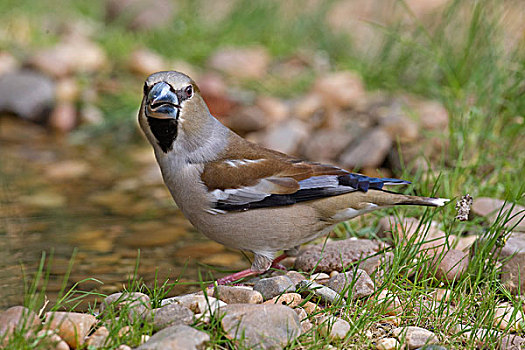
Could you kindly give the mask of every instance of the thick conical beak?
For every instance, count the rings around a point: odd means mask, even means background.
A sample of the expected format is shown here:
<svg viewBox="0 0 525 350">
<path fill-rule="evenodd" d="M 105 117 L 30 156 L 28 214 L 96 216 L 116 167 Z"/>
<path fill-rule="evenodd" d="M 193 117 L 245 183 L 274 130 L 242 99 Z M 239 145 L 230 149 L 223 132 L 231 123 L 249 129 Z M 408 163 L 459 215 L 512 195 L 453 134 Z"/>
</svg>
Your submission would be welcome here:
<svg viewBox="0 0 525 350">
<path fill-rule="evenodd" d="M 151 88 L 148 94 L 146 104 L 146 115 L 149 117 L 161 119 L 177 119 L 180 107 L 178 98 L 174 91 L 172 91 L 171 86 L 163 82 L 159 82 Z"/>
</svg>

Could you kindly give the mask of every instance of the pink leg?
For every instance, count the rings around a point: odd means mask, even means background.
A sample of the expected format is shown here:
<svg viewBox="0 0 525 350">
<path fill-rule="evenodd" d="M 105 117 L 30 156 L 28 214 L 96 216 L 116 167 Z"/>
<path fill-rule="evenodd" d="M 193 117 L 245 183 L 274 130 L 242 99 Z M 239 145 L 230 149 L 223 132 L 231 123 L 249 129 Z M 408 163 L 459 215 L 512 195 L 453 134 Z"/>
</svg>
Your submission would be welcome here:
<svg viewBox="0 0 525 350">
<path fill-rule="evenodd" d="M 242 271 L 217 279 L 216 283 L 219 285 L 229 284 L 238 280 L 246 277 L 255 276 L 267 271 L 254 271 L 250 269 L 247 269 Z M 284 253 L 279 256 L 273 260 L 270 268 L 273 268 L 281 270 L 287 270 L 279 262 L 286 258 L 288 256 Z"/>
</svg>

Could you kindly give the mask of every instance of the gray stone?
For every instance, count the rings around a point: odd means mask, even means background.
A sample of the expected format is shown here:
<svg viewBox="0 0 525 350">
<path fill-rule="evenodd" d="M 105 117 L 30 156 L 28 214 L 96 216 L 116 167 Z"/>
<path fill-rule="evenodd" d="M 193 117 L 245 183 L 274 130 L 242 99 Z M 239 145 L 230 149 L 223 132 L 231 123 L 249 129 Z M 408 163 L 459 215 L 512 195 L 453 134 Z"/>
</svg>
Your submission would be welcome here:
<svg viewBox="0 0 525 350">
<path fill-rule="evenodd" d="M 352 141 L 352 136 L 347 131 L 339 129 L 322 129 L 317 131 L 302 144 L 302 152 L 306 159 L 322 162 L 330 162 L 337 158 L 348 144 Z"/>
<path fill-rule="evenodd" d="M 354 299 L 366 297 L 374 293 L 374 283 L 368 274 L 364 270 L 358 269 L 355 271 L 350 271 L 345 273 L 341 273 L 331 278 L 325 285 L 340 294 L 342 294 L 345 298 L 350 296 Z"/>
<path fill-rule="evenodd" d="M 104 299 L 100 306 L 100 310 L 99 310 L 101 314 L 105 312 L 111 307 L 114 309 L 110 310 L 118 314 L 123 310 L 129 311 L 128 316 L 130 320 L 141 318 L 151 309 L 150 298 L 145 294 L 138 292 L 134 292 L 132 293 L 115 293 L 110 295 Z"/>
<path fill-rule="evenodd" d="M 272 125 L 262 136 L 260 142 L 264 146 L 288 154 L 293 154 L 297 151 L 299 144 L 309 136 L 309 128 L 307 124 L 299 120 L 293 119 L 283 121 L 282 123 Z"/>
<path fill-rule="evenodd" d="M 206 333 L 195 329 L 186 325 L 176 325 L 164 329 L 155 334 L 135 350 L 157 350 L 161 349 L 180 350 L 184 350 L 205 349 L 205 343 L 210 340 L 210 336 Z"/>
<path fill-rule="evenodd" d="M 505 223 L 505 227 L 506 227 L 515 231 L 525 231 L 525 207 L 515 204 L 509 203 L 505 203 L 505 201 L 499 199 L 484 197 L 475 198 L 471 210 L 474 214 L 485 217 L 492 223 L 496 221 L 498 214 L 501 210 L 500 220 L 504 219 L 509 211 L 509 221 Z"/>
<path fill-rule="evenodd" d="M 269 119 L 266 115 L 260 108 L 253 106 L 249 106 L 236 109 L 225 121 L 228 127 L 238 133 L 243 134 L 258 131 L 265 128 L 269 123 Z"/>
<path fill-rule="evenodd" d="M 511 334 L 510 335 L 506 335 L 502 337 L 500 341 L 499 348 L 501 350 L 520 350 L 522 349 L 521 345 L 524 341 L 525 343 L 525 338 L 522 337 L 517 335 Z"/>
<path fill-rule="evenodd" d="M 266 74 L 270 61 L 270 57 L 266 49 L 261 46 L 255 46 L 251 47 L 226 47 L 222 48 L 212 55 L 209 60 L 208 63 L 210 67 L 237 78 L 246 79 L 255 79 L 260 78 Z"/>
<path fill-rule="evenodd" d="M 218 285 L 211 289 L 208 290 L 208 294 L 210 294 L 222 301 L 228 304 L 258 304 L 263 302 L 263 297 L 261 293 L 249 287 L 241 286 L 232 286 Z"/>
<path fill-rule="evenodd" d="M 337 292 L 330 288 L 322 285 L 318 283 L 306 280 L 297 283 L 297 288 L 298 292 L 302 294 L 303 296 L 311 293 L 318 298 L 325 302 L 329 303 L 333 303 L 341 300 L 341 296 Z"/>
<path fill-rule="evenodd" d="M 147 317 L 147 319 L 152 319 L 153 328 L 156 331 L 172 326 L 180 324 L 184 324 L 188 325 L 192 323 L 194 318 L 193 312 L 188 308 L 179 304 L 175 303 L 171 303 L 163 306 L 159 308 L 151 310 L 151 311 Z"/>
<path fill-rule="evenodd" d="M 377 168 L 382 164 L 391 148 L 393 141 L 390 135 L 385 131 L 379 128 L 376 128 L 362 136 L 357 142 L 350 144 L 346 151 L 344 151 L 340 158 L 340 162 L 347 168 Z"/>
<path fill-rule="evenodd" d="M 428 344 L 434 344 L 438 342 L 438 338 L 434 333 L 423 328 L 412 326 L 406 327 L 399 327 L 393 330 L 393 335 L 400 340 L 401 343 L 405 343 L 409 350 L 416 349 Z"/>
<path fill-rule="evenodd" d="M 36 122 L 42 122 L 47 119 L 54 105 L 55 95 L 55 83 L 46 76 L 34 71 L 28 70 L 22 70 L 0 76 L 0 113 L 12 113 L 24 119 Z"/>
<path fill-rule="evenodd" d="M 360 260 L 375 254 L 385 248 L 384 243 L 376 241 L 363 239 L 348 239 L 344 240 L 327 242 L 326 244 L 310 245 L 301 251 L 295 262 L 295 268 L 299 270 L 306 271 L 323 272 L 330 273 L 333 271 L 342 271 L 346 269 L 352 264 Z"/>
<path fill-rule="evenodd" d="M 263 296 L 264 300 L 267 300 L 284 293 L 289 292 L 295 292 L 295 285 L 289 277 L 284 275 L 285 276 L 279 276 L 267 278 L 262 279 L 256 282 L 254 286 L 254 290 L 259 292 Z"/>
<path fill-rule="evenodd" d="M 221 321 L 223 328 L 227 333 L 228 338 L 238 340 L 240 348 L 259 349 L 281 349 L 289 342 L 297 337 L 301 334 L 301 326 L 299 318 L 294 310 L 286 306 L 277 304 L 264 304 L 260 305 L 250 304 L 231 304 L 220 309 L 224 316 Z"/>
</svg>

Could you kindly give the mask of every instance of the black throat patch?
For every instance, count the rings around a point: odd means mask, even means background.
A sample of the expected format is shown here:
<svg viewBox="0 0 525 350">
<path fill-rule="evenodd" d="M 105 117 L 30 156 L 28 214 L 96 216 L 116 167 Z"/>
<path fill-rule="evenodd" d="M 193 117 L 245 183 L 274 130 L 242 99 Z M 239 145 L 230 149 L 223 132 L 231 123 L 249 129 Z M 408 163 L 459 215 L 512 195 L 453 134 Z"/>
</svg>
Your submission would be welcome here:
<svg viewBox="0 0 525 350">
<path fill-rule="evenodd" d="M 172 149 L 173 142 L 174 142 L 177 136 L 177 126 L 178 124 L 176 119 L 162 119 L 147 117 L 147 120 L 151 130 L 163 152 L 166 153 Z"/>
</svg>

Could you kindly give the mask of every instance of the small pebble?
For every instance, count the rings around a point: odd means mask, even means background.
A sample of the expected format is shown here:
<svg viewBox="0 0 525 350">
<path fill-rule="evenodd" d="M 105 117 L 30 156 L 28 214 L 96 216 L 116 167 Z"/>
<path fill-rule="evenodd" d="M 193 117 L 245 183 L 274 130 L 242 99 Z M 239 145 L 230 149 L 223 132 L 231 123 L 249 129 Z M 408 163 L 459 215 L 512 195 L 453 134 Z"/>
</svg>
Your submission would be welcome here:
<svg viewBox="0 0 525 350">
<path fill-rule="evenodd" d="M 295 285 L 289 277 L 284 275 L 285 276 L 279 276 L 267 278 L 262 279 L 256 282 L 254 286 L 254 290 L 260 292 L 265 300 L 267 300 L 287 292 L 295 292 Z"/>
<path fill-rule="evenodd" d="M 399 348 L 400 344 L 398 340 L 394 338 L 384 338 L 377 341 L 376 348 L 376 349 L 381 350 L 391 350 Z"/>
</svg>

